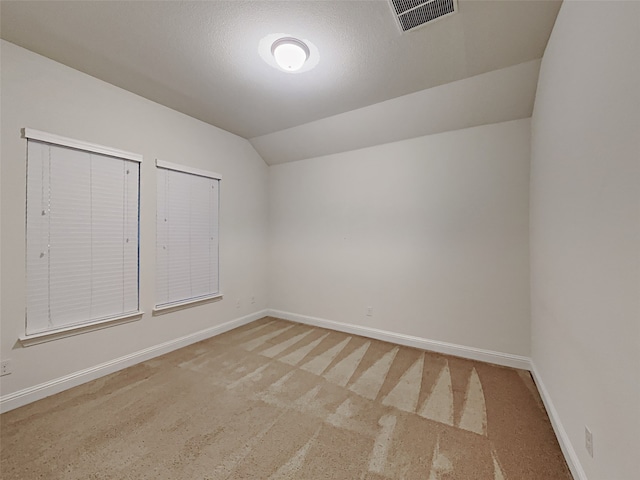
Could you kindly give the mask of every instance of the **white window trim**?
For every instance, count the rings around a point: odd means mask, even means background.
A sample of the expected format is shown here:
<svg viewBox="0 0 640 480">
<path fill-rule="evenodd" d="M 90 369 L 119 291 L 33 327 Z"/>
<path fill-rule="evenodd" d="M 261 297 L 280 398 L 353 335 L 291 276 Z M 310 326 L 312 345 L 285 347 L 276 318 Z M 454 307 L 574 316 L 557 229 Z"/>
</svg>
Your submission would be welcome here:
<svg viewBox="0 0 640 480">
<path fill-rule="evenodd" d="M 195 175 L 215 179 L 222 180 L 222 175 L 217 173 L 199 169 L 163 161 L 159 159 L 156 159 L 156 167 Z"/>
<path fill-rule="evenodd" d="M 189 299 L 168 304 L 164 304 L 159 306 L 156 304 L 152 310 L 154 316 L 163 314 L 204 303 L 208 303 L 213 301 L 222 300 L 224 296 L 220 279 L 219 292 L 214 294 L 198 298 Z M 156 168 L 161 168 L 219 180 L 222 181 L 222 175 L 214 172 L 177 164 L 160 160 L 156 158 Z"/>
<path fill-rule="evenodd" d="M 152 311 L 152 313 L 154 316 L 172 311 L 190 307 L 196 304 L 207 303 L 218 300 L 222 299 L 224 295 L 220 292 L 215 294 L 193 299 L 186 300 L 177 302 L 170 304 L 164 304 L 161 306 L 155 306 Z"/>
<path fill-rule="evenodd" d="M 106 319 L 93 321 L 81 324 L 73 325 L 57 329 L 29 335 L 20 336 L 19 340 L 24 347 L 26 347 L 76 335 L 106 328 L 113 326 L 138 320 L 142 318 L 144 311 L 138 311 L 114 317 L 111 317 Z"/>
<path fill-rule="evenodd" d="M 21 344 L 26 347 L 97 330 L 141 319 L 144 313 L 141 309 L 137 311 L 103 319 L 89 321 L 81 324 L 71 325 L 57 329 L 20 336 L 18 338 Z M 23 130 L 23 138 L 105 155 L 142 163 L 143 155 L 66 137 L 26 127 Z"/>
<path fill-rule="evenodd" d="M 143 159 L 142 155 L 113 148 L 69 138 L 29 128 L 24 128 L 24 138 L 30 139 L 81 150 L 106 155 L 134 161 L 141 163 Z"/>
</svg>

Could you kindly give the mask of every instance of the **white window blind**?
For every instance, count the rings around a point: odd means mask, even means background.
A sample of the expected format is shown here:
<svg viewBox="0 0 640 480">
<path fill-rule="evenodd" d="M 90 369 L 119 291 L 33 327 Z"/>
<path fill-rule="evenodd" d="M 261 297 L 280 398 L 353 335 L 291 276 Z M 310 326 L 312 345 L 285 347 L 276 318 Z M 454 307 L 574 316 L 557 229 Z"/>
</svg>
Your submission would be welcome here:
<svg viewBox="0 0 640 480">
<path fill-rule="evenodd" d="M 27 186 L 26 255 L 27 287 L 26 334 L 31 335 L 115 318 L 139 311 L 139 161 L 67 147 L 75 141 L 61 138 L 60 145 L 37 140 L 44 137 L 49 141 L 56 136 L 35 132 L 27 142 Z"/>
<path fill-rule="evenodd" d="M 157 238 L 156 271 L 156 307 L 160 308 L 213 297 L 219 295 L 219 238 L 218 229 L 219 189 L 220 175 L 157 161 Z"/>
</svg>

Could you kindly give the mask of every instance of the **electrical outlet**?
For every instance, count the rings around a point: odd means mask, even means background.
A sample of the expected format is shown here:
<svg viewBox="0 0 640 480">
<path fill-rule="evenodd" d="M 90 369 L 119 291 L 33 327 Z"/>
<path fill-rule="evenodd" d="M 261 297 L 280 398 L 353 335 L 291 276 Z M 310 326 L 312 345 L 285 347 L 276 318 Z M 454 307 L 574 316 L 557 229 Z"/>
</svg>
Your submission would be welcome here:
<svg viewBox="0 0 640 480">
<path fill-rule="evenodd" d="M 593 453 L 593 437 L 592 433 L 589 428 L 585 425 L 585 446 L 587 451 L 592 458 L 593 458 L 594 454 Z"/>
<path fill-rule="evenodd" d="M 372 306 L 368 306 L 366 310 L 366 315 L 369 316 L 373 316 L 373 308 Z"/>
<path fill-rule="evenodd" d="M 12 363 L 10 359 L 5 360 L 1 361 L 0 366 L 0 376 L 2 376 L 7 375 L 12 373 Z"/>
<path fill-rule="evenodd" d="M 238 308 L 238 310 L 241 306 L 241 300 L 238 298 L 236 301 L 236 308 Z"/>
</svg>

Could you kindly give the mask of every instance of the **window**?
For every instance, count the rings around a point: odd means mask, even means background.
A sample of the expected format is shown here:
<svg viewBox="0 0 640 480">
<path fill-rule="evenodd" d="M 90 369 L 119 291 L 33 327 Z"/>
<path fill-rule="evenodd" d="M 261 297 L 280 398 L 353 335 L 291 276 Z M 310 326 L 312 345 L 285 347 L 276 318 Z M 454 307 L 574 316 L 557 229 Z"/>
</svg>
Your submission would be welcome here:
<svg viewBox="0 0 640 480">
<path fill-rule="evenodd" d="M 31 130 L 25 129 L 27 140 L 27 207 L 26 230 L 26 269 L 27 275 L 26 336 L 55 332 L 89 324 L 100 323 L 139 314 L 139 164 L 141 156 Z"/>
<path fill-rule="evenodd" d="M 157 161 L 156 284 L 156 310 L 219 297 L 219 268 L 218 247 L 219 243 L 218 226 L 219 186 L 221 175 L 163 162 Z"/>
</svg>

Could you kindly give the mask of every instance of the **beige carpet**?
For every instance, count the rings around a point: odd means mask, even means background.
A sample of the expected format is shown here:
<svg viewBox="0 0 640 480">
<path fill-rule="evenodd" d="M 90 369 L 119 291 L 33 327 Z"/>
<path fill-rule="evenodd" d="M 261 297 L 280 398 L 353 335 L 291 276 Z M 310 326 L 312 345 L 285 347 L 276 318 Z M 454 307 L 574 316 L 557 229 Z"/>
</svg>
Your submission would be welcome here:
<svg viewBox="0 0 640 480">
<path fill-rule="evenodd" d="M 1 477 L 5 479 L 287 479 L 562 480 L 571 478 L 535 386 L 528 373 L 269 318 L 252 324 L 1 415 Z"/>
</svg>

